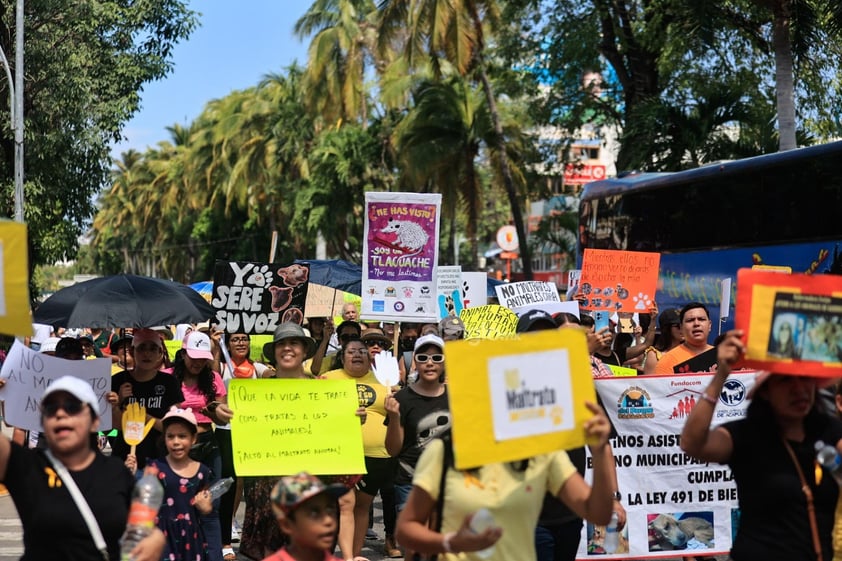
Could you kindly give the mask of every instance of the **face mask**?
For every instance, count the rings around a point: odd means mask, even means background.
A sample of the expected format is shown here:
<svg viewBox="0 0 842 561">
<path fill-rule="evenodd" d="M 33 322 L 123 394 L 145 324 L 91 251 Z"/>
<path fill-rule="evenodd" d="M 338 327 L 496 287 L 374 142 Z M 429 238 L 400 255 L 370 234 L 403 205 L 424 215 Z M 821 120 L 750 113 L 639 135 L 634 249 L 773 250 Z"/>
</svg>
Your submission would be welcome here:
<svg viewBox="0 0 842 561">
<path fill-rule="evenodd" d="M 414 346 L 417 339 L 417 337 L 411 337 L 409 338 L 403 338 L 399 340 L 399 344 L 401 351 L 406 352 L 411 352 L 414 350 Z"/>
</svg>

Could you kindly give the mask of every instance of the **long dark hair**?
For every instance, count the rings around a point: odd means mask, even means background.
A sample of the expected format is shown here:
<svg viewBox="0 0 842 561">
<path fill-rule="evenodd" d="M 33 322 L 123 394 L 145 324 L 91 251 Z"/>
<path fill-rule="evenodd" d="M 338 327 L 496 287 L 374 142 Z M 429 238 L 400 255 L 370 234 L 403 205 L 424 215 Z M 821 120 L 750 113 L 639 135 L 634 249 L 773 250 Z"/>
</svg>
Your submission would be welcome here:
<svg viewBox="0 0 842 561">
<path fill-rule="evenodd" d="M 214 384 L 214 373 L 210 366 L 210 361 L 206 361 L 205 365 L 199 373 L 197 379 L 197 386 L 202 394 L 206 397 L 207 403 L 213 402 L 216 398 L 216 390 Z M 180 384 L 183 384 L 187 368 L 184 359 L 185 350 L 177 351 L 173 365 L 173 374 Z"/>
</svg>

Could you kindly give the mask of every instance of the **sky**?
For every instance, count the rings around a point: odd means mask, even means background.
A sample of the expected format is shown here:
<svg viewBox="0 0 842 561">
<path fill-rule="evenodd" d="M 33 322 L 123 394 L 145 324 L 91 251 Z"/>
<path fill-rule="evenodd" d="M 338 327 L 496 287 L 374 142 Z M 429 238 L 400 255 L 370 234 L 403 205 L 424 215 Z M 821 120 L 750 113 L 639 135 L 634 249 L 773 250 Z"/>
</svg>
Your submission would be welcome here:
<svg viewBox="0 0 842 561">
<path fill-rule="evenodd" d="M 306 65 L 308 39 L 302 42 L 293 34 L 294 24 L 312 4 L 311 0 L 190 0 L 190 9 L 199 13 L 199 26 L 188 39 L 175 46 L 172 59 L 175 67 L 163 80 L 146 84 L 141 95 L 141 108 L 124 128 L 123 135 L 127 139 L 113 148 L 114 158 L 130 148 L 141 151 L 171 137 L 165 127 L 175 124 L 189 125 L 201 112 L 208 101 L 224 97 L 232 91 L 254 86 L 267 74 L 281 71 L 295 60 Z"/>
</svg>

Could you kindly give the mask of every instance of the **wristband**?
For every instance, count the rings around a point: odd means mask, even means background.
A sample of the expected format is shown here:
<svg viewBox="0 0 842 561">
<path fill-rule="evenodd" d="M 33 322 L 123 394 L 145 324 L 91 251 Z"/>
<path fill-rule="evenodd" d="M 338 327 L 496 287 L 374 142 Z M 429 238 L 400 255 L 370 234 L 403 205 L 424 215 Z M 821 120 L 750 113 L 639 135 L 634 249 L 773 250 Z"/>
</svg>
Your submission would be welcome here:
<svg viewBox="0 0 842 561">
<path fill-rule="evenodd" d="M 713 397 L 712 397 L 705 392 L 704 391 L 701 395 L 701 399 L 702 399 L 715 406 L 717 405 L 718 399 Z"/>
<path fill-rule="evenodd" d="M 614 501 L 621 502 L 621 494 L 619 491 L 615 491 L 612 495 L 612 498 Z"/>
<path fill-rule="evenodd" d="M 450 554 L 455 553 L 452 549 L 450 542 L 457 532 L 450 532 L 443 535 L 442 546 L 444 552 Z"/>
</svg>

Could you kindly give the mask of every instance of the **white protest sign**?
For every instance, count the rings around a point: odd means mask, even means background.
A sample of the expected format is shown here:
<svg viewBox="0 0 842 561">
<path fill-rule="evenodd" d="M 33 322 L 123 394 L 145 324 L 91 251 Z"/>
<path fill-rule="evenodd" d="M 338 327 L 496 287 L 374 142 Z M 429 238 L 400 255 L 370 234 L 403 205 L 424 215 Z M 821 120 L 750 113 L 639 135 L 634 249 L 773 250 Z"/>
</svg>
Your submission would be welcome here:
<svg viewBox="0 0 842 561">
<path fill-rule="evenodd" d="M 461 275 L 463 286 L 463 304 L 464 308 L 468 308 L 487 305 L 488 303 L 488 275 L 484 272 L 467 272 L 463 271 Z"/>
<path fill-rule="evenodd" d="M 439 319 L 443 319 L 449 315 L 454 315 L 458 316 L 463 308 L 461 289 L 462 279 L 462 275 L 461 266 L 437 266 L 437 297 L 439 305 Z"/>
<path fill-rule="evenodd" d="M 521 281 L 521 282 L 501 284 L 495 287 L 498 299 L 500 305 L 512 309 L 535 303 L 548 302 L 559 302 L 560 300 L 555 282 L 529 281 Z"/>
<path fill-rule="evenodd" d="M 0 397 L 5 403 L 5 420 L 9 425 L 32 431 L 41 431 L 41 426 L 39 406 L 43 392 L 55 380 L 66 375 L 77 377 L 90 383 L 99 402 L 100 431 L 107 431 L 112 428 L 111 407 L 107 400 L 107 393 L 111 391 L 111 359 L 101 358 L 91 360 L 70 360 L 54 357 L 34 351 L 16 340 L 0 370 L 0 378 L 5 379 L 5 384 L 0 390 Z"/>
<path fill-rule="evenodd" d="M 573 429 L 575 425 L 571 378 L 569 366 L 569 355 L 567 349 L 560 349 L 521 355 L 507 355 L 489 359 L 487 363 L 495 441 L 501 441 Z M 546 376 L 546 364 L 558 365 L 552 376 Z"/>
<path fill-rule="evenodd" d="M 570 313 L 577 317 L 580 317 L 578 301 L 566 301 L 562 302 L 545 302 L 518 307 L 513 310 L 519 317 L 531 310 L 536 309 L 542 310 L 552 315 L 559 313 Z"/>
<path fill-rule="evenodd" d="M 687 555 L 709 557 L 725 554 L 731 549 L 733 512 L 738 506 L 737 488 L 728 466 L 696 460 L 680 450 L 680 435 L 687 417 L 709 384 L 711 374 L 684 375 L 598 379 L 593 382 L 618 435 L 611 442 L 616 466 L 618 486 L 627 515 L 627 523 L 620 540 L 621 546 L 615 554 L 601 555 L 604 559 L 651 558 L 674 558 Z M 748 406 L 747 393 L 754 383 L 754 372 L 739 372 L 731 375 L 725 383 L 714 411 L 712 426 L 744 418 Z M 666 543 L 662 536 L 650 531 L 650 525 L 658 516 L 661 522 L 668 519 L 683 520 L 690 517 L 710 530 L 713 538 L 705 542 L 692 540 L 681 548 Z M 586 524 L 577 558 L 585 559 L 600 549 L 601 532 L 594 533 L 592 524 Z M 589 481 L 592 474 L 589 468 L 585 476 Z"/>
<path fill-rule="evenodd" d="M 720 310 L 720 319 L 727 319 L 730 315 L 731 291 L 732 282 L 731 277 L 720 280 L 721 295 Z"/>
</svg>

